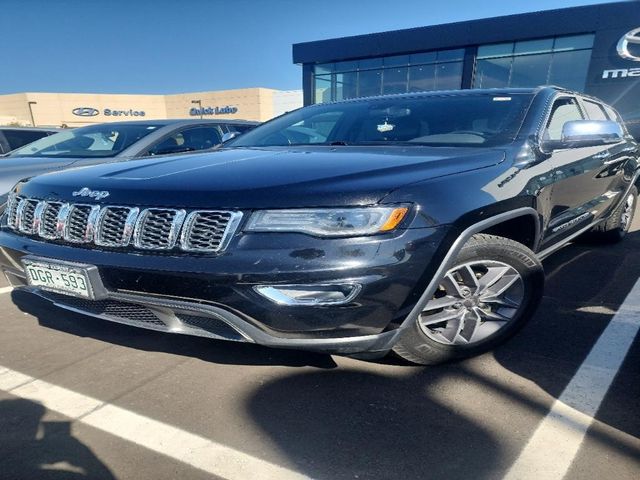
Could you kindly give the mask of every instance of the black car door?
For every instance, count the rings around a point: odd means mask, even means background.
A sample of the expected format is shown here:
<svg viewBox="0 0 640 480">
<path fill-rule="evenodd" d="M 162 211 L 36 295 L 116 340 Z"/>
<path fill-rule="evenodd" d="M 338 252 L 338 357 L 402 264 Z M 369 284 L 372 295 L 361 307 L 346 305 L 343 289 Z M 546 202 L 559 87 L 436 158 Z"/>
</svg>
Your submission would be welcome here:
<svg viewBox="0 0 640 480">
<path fill-rule="evenodd" d="M 636 150 L 636 146 L 626 141 L 622 141 L 617 143 L 609 145 L 596 155 L 602 162 L 601 169 L 596 177 L 596 181 L 600 184 L 599 186 L 604 189 L 608 202 L 603 202 L 602 215 L 608 215 L 611 209 L 619 204 L 621 197 L 626 191 L 630 183 L 630 178 L 624 174 L 629 161 L 633 161 Z M 581 98 L 580 100 L 588 117 L 592 120 L 611 121 L 620 122 L 621 120 L 612 109 L 606 109 L 604 105 L 591 99 Z"/>
<path fill-rule="evenodd" d="M 604 145 L 600 146 L 558 149 L 553 151 L 548 159 L 551 188 L 549 199 L 550 214 L 548 223 L 544 226 L 543 249 L 587 226 L 607 213 L 619 194 L 619 188 L 615 186 L 616 180 L 612 180 L 611 172 L 613 171 L 612 160 L 618 160 L 617 156 L 616 145 Z M 588 119 L 576 96 L 561 96 L 554 101 L 542 137 L 551 140 L 560 140 L 563 126 L 567 121 Z"/>
</svg>

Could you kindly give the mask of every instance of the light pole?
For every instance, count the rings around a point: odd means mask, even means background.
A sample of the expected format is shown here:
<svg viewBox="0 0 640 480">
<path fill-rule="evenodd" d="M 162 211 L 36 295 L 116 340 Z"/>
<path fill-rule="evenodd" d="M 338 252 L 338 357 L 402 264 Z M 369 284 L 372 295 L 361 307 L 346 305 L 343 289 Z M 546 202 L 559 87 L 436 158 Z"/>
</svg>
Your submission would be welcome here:
<svg viewBox="0 0 640 480">
<path fill-rule="evenodd" d="M 33 105 L 37 104 L 37 102 L 33 101 L 28 101 L 28 105 L 31 121 L 32 126 L 35 127 L 35 123 L 34 118 L 32 106 Z"/>
<path fill-rule="evenodd" d="M 202 105 L 202 101 L 200 100 L 192 100 L 191 103 L 193 104 L 197 104 L 199 107 L 200 119 L 204 118 L 203 117 Z"/>
</svg>

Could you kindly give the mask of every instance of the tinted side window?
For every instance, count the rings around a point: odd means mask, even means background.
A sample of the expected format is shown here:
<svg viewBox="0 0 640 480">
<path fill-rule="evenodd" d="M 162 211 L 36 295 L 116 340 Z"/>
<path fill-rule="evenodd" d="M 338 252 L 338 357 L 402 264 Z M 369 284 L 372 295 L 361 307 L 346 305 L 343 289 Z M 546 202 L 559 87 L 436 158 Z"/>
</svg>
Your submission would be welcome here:
<svg viewBox="0 0 640 480">
<path fill-rule="evenodd" d="M 149 150 L 148 155 L 159 155 L 177 153 L 202 150 L 211 148 L 221 143 L 221 136 L 220 132 L 216 126 L 197 126 L 199 127 L 188 128 L 175 133 L 160 142 Z"/>
<path fill-rule="evenodd" d="M 236 132 L 240 134 L 244 133 L 256 127 L 253 125 L 240 125 L 232 124 L 227 126 L 230 133 L 231 132 Z"/>
<path fill-rule="evenodd" d="M 563 126 L 566 122 L 576 120 L 582 120 L 583 116 L 579 108 L 575 98 L 563 98 L 558 100 L 554 103 L 547 127 L 545 131 L 545 137 L 550 140 L 561 140 Z"/>
<path fill-rule="evenodd" d="M 3 132 L 0 129 L 0 154 L 3 154 L 8 152 L 9 150 L 8 144 L 5 140 Z"/>
<path fill-rule="evenodd" d="M 9 145 L 11 150 L 16 149 L 33 142 L 39 139 L 48 135 L 48 133 L 43 131 L 14 130 L 13 130 L 5 130 L 4 133 Z"/>
<path fill-rule="evenodd" d="M 584 100 L 584 104 L 586 112 L 588 116 L 592 120 L 608 120 L 607 116 L 602 106 L 594 102 L 588 100 Z"/>
</svg>

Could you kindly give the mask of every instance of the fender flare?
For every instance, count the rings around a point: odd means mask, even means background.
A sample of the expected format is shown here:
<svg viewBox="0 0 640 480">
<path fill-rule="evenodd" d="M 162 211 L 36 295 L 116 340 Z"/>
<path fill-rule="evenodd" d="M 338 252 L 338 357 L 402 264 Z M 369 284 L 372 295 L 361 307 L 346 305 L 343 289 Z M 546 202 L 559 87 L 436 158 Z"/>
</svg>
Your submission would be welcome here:
<svg viewBox="0 0 640 480">
<path fill-rule="evenodd" d="M 522 207 L 517 209 L 497 214 L 467 227 L 456 239 L 450 247 L 440 265 L 431 279 L 425 290 L 409 313 L 396 330 L 394 335 L 389 342 L 390 349 L 405 329 L 410 326 L 417 316 L 423 309 L 436 291 L 440 280 L 448 269 L 452 266 L 458 254 L 467 241 L 474 235 L 502 222 L 525 216 L 530 216 L 534 217 L 535 223 L 535 243 L 537 246 L 541 233 L 539 218 L 539 214 L 533 207 Z"/>
</svg>

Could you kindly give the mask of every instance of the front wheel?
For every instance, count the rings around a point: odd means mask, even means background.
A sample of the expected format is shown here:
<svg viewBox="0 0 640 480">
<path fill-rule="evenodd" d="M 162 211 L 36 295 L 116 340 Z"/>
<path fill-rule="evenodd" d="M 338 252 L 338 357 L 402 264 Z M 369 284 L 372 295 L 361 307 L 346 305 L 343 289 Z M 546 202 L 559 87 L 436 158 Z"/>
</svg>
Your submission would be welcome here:
<svg viewBox="0 0 640 480">
<path fill-rule="evenodd" d="M 454 263 L 441 280 L 435 294 L 402 335 L 392 350 L 399 356 L 413 363 L 428 365 L 473 356 L 487 351 L 505 341 L 519 330 L 533 314 L 541 298 L 544 284 L 544 275 L 542 265 L 533 252 L 524 245 L 506 238 L 483 234 L 479 234 L 472 237 L 462 249 Z"/>
</svg>

